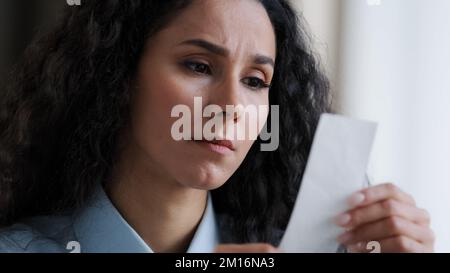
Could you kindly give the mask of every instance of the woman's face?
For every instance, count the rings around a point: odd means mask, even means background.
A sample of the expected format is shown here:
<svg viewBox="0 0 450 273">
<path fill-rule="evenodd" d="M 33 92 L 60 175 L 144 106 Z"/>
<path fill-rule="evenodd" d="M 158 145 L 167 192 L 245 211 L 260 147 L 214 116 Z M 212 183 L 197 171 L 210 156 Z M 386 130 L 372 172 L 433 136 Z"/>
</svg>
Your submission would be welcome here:
<svg viewBox="0 0 450 273">
<path fill-rule="evenodd" d="M 222 146 L 212 145 L 200 141 L 188 140 L 177 141 L 172 137 L 171 130 L 174 122 L 180 118 L 171 117 L 172 108 L 177 105 L 187 105 L 194 114 L 194 97 L 202 97 L 202 107 L 213 104 L 225 108 L 226 105 L 237 105 L 262 107 L 263 111 L 259 118 L 265 121 L 268 115 L 269 89 L 266 85 L 271 83 L 273 75 L 276 50 L 275 34 L 269 18 L 263 6 L 256 1 L 226 0 L 201 0 L 194 2 L 171 21 L 169 25 L 149 39 L 139 65 L 136 81 L 136 91 L 133 98 L 131 130 L 132 140 L 151 165 L 151 169 L 158 176 L 168 177 L 183 186 L 199 189 L 214 189 L 226 182 L 243 161 L 255 140 L 247 135 L 244 140 L 230 139 L 233 147 L 229 149 Z M 238 114 L 227 120 L 239 127 L 244 118 Z M 246 126 L 254 124 L 256 120 L 247 120 Z M 203 118 L 201 127 L 210 118 Z M 227 128 L 231 124 L 222 124 Z"/>
</svg>

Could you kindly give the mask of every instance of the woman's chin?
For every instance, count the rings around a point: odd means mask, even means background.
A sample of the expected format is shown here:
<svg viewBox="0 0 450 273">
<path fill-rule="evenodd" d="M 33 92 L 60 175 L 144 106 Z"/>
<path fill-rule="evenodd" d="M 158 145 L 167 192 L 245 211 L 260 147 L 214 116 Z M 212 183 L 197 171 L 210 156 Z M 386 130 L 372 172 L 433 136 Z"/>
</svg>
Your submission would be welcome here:
<svg viewBox="0 0 450 273">
<path fill-rule="evenodd" d="M 205 190 L 207 191 L 214 190 L 222 186 L 225 182 L 221 183 L 217 183 L 205 182 L 203 183 L 196 183 L 192 185 L 188 185 L 192 188 L 200 190 Z"/>
<path fill-rule="evenodd" d="M 202 171 L 193 172 L 191 171 L 182 176 L 178 181 L 184 186 L 196 189 L 203 190 L 213 190 L 218 188 L 225 184 L 225 183 L 230 177 L 232 173 L 228 174 L 228 171 L 226 174 L 222 172 L 218 171 L 210 171 L 200 170 Z"/>
</svg>

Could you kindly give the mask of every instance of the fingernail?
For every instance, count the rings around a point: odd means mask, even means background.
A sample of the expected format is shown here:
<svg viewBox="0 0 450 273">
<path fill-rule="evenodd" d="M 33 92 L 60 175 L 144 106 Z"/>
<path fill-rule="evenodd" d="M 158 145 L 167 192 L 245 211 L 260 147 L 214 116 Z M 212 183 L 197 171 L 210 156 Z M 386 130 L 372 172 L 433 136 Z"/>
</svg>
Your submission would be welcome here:
<svg viewBox="0 0 450 273">
<path fill-rule="evenodd" d="M 348 204 L 352 207 L 354 207 L 362 203 L 365 199 L 365 195 L 359 192 L 352 195 L 348 198 Z"/>
<path fill-rule="evenodd" d="M 352 236 L 351 232 L 346 232 L 342 234 L 337 238 L 337 241 L 342 244 L 346 244 L 352 237 Z"/>
<path fill-rule="evenodd" d="M 341 214 L 337 217 L 335 222 L 336 222 L 337 225 L 342 226 L 343 226 L 349 223 L 351 219 L 351 218 L 350 214 L 346 213 L 342 213 L 344 214 Z"/>
</svg>

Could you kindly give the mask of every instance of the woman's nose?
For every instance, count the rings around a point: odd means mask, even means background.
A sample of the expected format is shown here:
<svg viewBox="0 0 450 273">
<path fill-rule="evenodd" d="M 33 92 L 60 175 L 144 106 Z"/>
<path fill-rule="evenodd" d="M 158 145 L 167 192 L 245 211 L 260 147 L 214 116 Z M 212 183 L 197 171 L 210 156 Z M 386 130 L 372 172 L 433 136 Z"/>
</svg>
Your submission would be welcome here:
<svg viewBox="0 0 450 273">
<path fill-rule="evenodd" d="M 239 85 L 239 81 L 229 79 L 231 80 L 224 80 L 213 89 L 209 94 L 209 104 L 218 105 L 223 110 L 222 114 L 227 116 L 233 115 L 233 119 L 237 119 L 240 115 L 239 106 L 243 106 L 243 102 L 239 90 L 240 86 Z"/>
</svg>

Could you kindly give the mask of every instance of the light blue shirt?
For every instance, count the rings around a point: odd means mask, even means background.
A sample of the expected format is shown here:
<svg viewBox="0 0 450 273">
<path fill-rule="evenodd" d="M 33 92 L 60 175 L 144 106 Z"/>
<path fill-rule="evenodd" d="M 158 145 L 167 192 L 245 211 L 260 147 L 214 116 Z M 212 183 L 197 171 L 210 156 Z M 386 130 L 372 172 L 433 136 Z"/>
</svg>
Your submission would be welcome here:
<svg viewBox="0 0 450 273">
<path fill-rule="evenodd" d="M 153 253 L 152 249 L 127 222 L 113 205 L 101 186 L 98 187 L 85 207 L 71 214 L 63 216 L 44 216 L 34 217 L 0 230 L 0 252 L 67 252 L 100 253 L 118 252 L 123 253 Z M 212 204 L 211 196 L 209 195 L 205 211 L 187 251 L 191 253 L 201 252 L 205 253 L 212 252 L 219 243 L 219 236 L 216 218 Z"/>
</svg>

